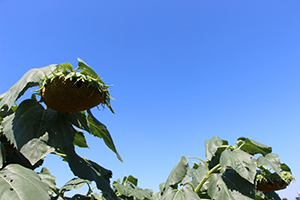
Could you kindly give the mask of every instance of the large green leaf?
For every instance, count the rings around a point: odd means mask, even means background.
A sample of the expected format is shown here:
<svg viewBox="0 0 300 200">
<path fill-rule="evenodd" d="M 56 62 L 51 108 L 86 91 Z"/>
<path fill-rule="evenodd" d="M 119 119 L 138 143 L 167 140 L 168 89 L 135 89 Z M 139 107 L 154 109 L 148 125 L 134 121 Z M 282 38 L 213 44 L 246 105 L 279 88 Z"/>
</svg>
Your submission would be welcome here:
<svg viewBox="0 0 300 200">
<path fill-rule="evenodd" d="M 95 168 L 91 163 L 77 155 L 72 144 L 71 146 L 65 146 L 63 149 L 67 156 L 67 158 L 69 165 L 71 169 L 74 174 L 75 175 L 82 179 L 86 179 L 90 181 L 95 181 L 98 189 L 102 190 L 102 191 L 105 195 L 109 196 L 110 199 L 117 199 L 117 197 L 114 192 L 111 188 L 109 183 L 105 177 L 103 175 L 99 169 Z"/>
<path fill-rule="evenodd" d="M 60 188 L 59 192 L 63 194 L 64 193 L 68 191 L 71 191 L 74 187 L 74 189 L 78 189 L 82 187 L 83 185 L 88 184 L 88 185 L 92 183 L 88 180 L 83 179 L 79 178 L 73 178 L 73 179 L 69 181 Z"/>
<path fill-rule="evenodd" d="M 7 200 L 31 200 L 39 198 L 44 200 L 49 199 L 48 191 L 49 187 L 45 183 L 41 181 L 39 176 L 35 172 L 20 165 L 14 164 L 10 164 L 0 171 L 0 199 Z"/>
<path fill-rule="evenodd" d="M 53 64 L 42 68 L 37 68 L 29 70 L 20 80 L 16 83 L 5 93 L 0 96 L 2 98 L 0 101 L 0 109 L 5 105 L 7 105 L 9 109 L 17 99 L 22 96 L 27 89 L 31 87 L 37 86 L 41 83 L 41 79 L 42 79 L 46 76 L 50 76 L 52 72 L 56 67 L 56 66 L 58 66 Z"/>
<path fill-rule="evenodd" d="M 223 181 L 222 176 L 221 174 L 213 174 L 208 180 L 208 193 L 211 198 L 215 200 L 232 200 L 234 199 L 227 187 L 226 183 Z"/>
<path fill-rule="evenodd" d="M 43 158 L 47 155 L 55 149 L 53 148 L 61 147 L 72 144 L 74 139 L 75 130 L 72 126 L 70 122 L 65 119 L 62 114 L 56 111 L 48 109 L 44 109 L 44 107 L 35 100 L 27 99 L 22 102 L 17 109 L 16 112 L 4 118 L 2 123 L 3 129 L 3 133 L 8 140 L 29 160 L 32 165 L 33 165 L 39 160 Z"/>
<path fill-rule="evenodd" d="M 187 186 L 179 189 L 169 188 L 161 198 L 161 200 L 200 200 L 200 197 L 191 189 L 192 188 Z"/>
<path fill-rule="evenodd" d="M 51 189 L 55 189 L 56 184 L 55 179 L 55 177 L 51 175 L 49 170 L 47 168 L 43 167 L 41 171 L 41 172 L 38 173 L 38 174 L 40 178 L 44 183 L 48 185 L 49 189 L 50 194 L 51 193 Z"/>
<path fill-rule="evenodd" d="M 220 159 L 220 164 L 222 168 L 230 167 L 236 171 L 239 175 L 247 180 L 251 183 L 254 184 L 256 172 L 256 165 L 251 155 L 241 150 L 237 149 L 235 151 L 231 151 L 227 150 L 222 153 Z"/>
<path fill-rule="evenodd" d="M 270 153 L 264 156 L 259 156 L 257 160 L 257 165 L 268 166 L 272 168 L 270 169 L 272 169 L 280 176 L 278 177 L 282 177 L 280 170 L 280 165 L 281 167 L 279 156 L 276 154 Z"/>
<path fill-rule="evenodd" d="M 235 171 L 231 169 L 227 169 L 222 175 L 222 178 L 226 185 L 229 191 L 234 198 L 234 199 L 243 200 L 250 200 L 255 198 L 255 185 L 246 180 L 242 177 Z"/>
<path fill-rule="evenodd" d="M 223 143 L 223 141 L 218 137 L 216 136 L 211 139 L 209 139 L 205 141 L 206 151 L 206 158 L 210 161 L 216 152 L 217 152 L 219 146 L 220 147 Z"/>
<path fill-rule="evenodd" d="M 250 153 L 251 154 L 260 154 L 265 155 L 272 152 L 272 148 L 270 147 L 255 141 L 248 138 L 242 137 L 240 137 L 236 142 L 236 143 L 240 148 L 241 144 L 242 146 L 240 149 Z"/>
<path fill-rule="evenodd" d="M 184 155 L 171 172 L 164 186 L 164 188 L 167 188 L 171 186 L 175 186 L 180 182 L 181 182 L 186 175 L 189 167 L 188 164 L 188 160 Z"/>
<path fill-rule="evenodd" d="M 190 169 L 188 173 L 189 175 L 192 179 L 193 180 L 191 182 L 196 189 L 197 186 L 203 179 L 207 173 L 207 169 L 205 165 L 202 163 L 201 162 L 197 168 L 194 168 Z"/>
<path fill-rule="evenodd" d="M 87 118 L 89 125 L 91 133 L 95 136 L 103 139 L 106 145 L 114 152 L 115 152 L 118 158 L 122 163 L 123 161 L 121 157 L 117 151 L 111 136 L 108 130 L 104 124 L 103 124 L 94 117 L 90 110 L 86 111 L 88 112 Z"/>
</svg>

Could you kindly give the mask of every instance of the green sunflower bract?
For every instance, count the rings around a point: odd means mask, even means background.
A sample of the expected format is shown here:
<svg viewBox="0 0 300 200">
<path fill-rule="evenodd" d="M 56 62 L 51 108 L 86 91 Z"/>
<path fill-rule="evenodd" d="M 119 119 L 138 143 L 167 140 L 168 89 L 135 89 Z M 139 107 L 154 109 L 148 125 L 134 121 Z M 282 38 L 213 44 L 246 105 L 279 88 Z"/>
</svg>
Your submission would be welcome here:
<svg viewBox="0 0 300 200">
<path fill-rule="evenodd" d="M 91 67 L 88 66 L 85 62 L 78 58 L 78 66 L 75 70 L 70 63 L 65 63 L 58 65 L 53 71 L 51 76 L 47 76 L 42 79 L 38 93 L 41 97 L 41 101 L 45 103 L 48 107 L 54 110 L 61 112 L 71 113 L 80 111 L 87 110 L 100 104 L 108 106 L 113 113 L 114 112 L 110 104 L 110 99 L 112 99 L 109 93 L 108 87 Z"/>
</svg>

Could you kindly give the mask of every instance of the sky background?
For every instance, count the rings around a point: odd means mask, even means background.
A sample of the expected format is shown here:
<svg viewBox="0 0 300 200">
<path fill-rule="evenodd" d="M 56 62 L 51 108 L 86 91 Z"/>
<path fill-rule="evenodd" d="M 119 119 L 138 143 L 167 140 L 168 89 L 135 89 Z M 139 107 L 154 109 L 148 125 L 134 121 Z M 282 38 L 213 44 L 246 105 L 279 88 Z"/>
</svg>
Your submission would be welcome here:
<svg viewBox="0 0 300 200">
<path fill-rule="evenodd" d="M 112 114 L 108 109 L 92 109 L 95 116 L 108 127 L 116 146 L 124 161 L 122 164 L 113 152 L 106 147 L 103 141 L 90 135 L 86 136 L 90 149 L 77 149 L 78 154 L 88 158 L 113 171 L 113 180 L 131 175 L 138 178 L 140 187 L 158 191 L 160 183 L 165 182 L 170 172 L 182 156 L 195 156 L 205 158 L 204 141 L 218 135 L 233 145 L 236 139 L 243 136 L 273 147 L 273 152 L 280 156 L 281 161 L 288 164 L 297 180 L 286 190 L 279 192 L 280 196 L 294 199 L 300 189 L 300 164 L 299 153 L 300 131 L 300 0 L 283 1 L 279 0 L 250 1 L 242 0 L 215 0 L 211 1 L 199 0 L 141 0 L 111 1 L 97 0 L 81 1 L 77 0 L 51 1 L 31 0 L 27 1 L 17 0 L 12 1 L 0 0 L 0 93 L 4 93 L 30 69 L 68 62 L 76 67 L 78 56 L 93 68 L 107 85 L 112 84 L 111 94 L 115 99 L 112 104 L 116 114 Z M 50 155 L 45 161 L 44 166 L 50 169 L 59 187 L 73 177 L 68 165 L 58 157 Z"/>
</svg>

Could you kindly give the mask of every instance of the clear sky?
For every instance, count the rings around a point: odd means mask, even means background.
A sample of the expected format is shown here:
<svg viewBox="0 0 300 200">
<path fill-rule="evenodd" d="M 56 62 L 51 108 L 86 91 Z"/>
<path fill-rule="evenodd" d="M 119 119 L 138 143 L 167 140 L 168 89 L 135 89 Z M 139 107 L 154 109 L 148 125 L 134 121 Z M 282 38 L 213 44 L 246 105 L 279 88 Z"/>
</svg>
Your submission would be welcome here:
<svg viewBox="0 0 300 200">
<path fill-rule="evenodd" d="M 131 174 L 139 179 L 139 186 L 157 191 L 160 183 L 164 182 L 173 168 L 182 156 L 197 156 L 205 159 L 204 140 L 217 136 L 232 143 L 239 137 L 244 136 L 273 147 L 273 152 L 278 154 L 283 162 L 287 163 L 292 169 L 297 181 L 279 195 L 293 200 L 300 189 L 300 163 L 299 154 L 300 130 L 300 0 L 283 1 L 279 0 L 250 1 L 242 0 L 150 0 L 137 0 L 115 1 L 93 0 L 86 1 L 72 0 L 58 1 L 24 0 L 0 0 L 0 93 L 5 93 L 28 69 L 69 62 L 76 66 L 78 56 L 92 67 L 103 79 L 106 84 L 113 84 L 111 94 L 115 99 L 112 104 L 116 114 L 110 113 L 109 109 L 92 109 L 95 116 L 108 127 L 124 163 L 120 162 L 112 151 L 107 148 L 102 140 L 89 136 L 87 138 L 90 149 L 78 150 L 80 155 L 91 159 L 114 172 L 112 181 Z M 74 176 L 68 170 L 68 165 L 51 155 L 44 163 L 57 178 L 57 185 L 61 186 Z"/>
</svg>

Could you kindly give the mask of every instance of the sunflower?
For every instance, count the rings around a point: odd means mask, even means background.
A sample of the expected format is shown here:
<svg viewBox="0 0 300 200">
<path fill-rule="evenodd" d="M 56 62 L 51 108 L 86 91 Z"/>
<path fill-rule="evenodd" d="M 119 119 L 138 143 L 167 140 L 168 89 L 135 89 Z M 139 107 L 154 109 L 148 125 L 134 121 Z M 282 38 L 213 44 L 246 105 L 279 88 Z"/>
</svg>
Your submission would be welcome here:
<svg viewBox="0 0 300 200">
<path fill-rule="evenodd" d="M 45 103 L 47 107 L 60 112 L 71 113 L 77 112 L 90 109 L 100 104 L 105 105 L 114 113 L 112 108 L 110 102 L 111 97 L 108 89 L 111 86 L 107 86 L 92 68 L 88 66 L 85 62 L 78 58 L 79 63 L 77 68 L 73 69 L 72 65 L 68 63 L 59 64 L 52 72 L 51 76 L 45 76 L 41 81 L 40 88 L 37 93 L 41 96 L 41 101 Z"/>
</svg>

